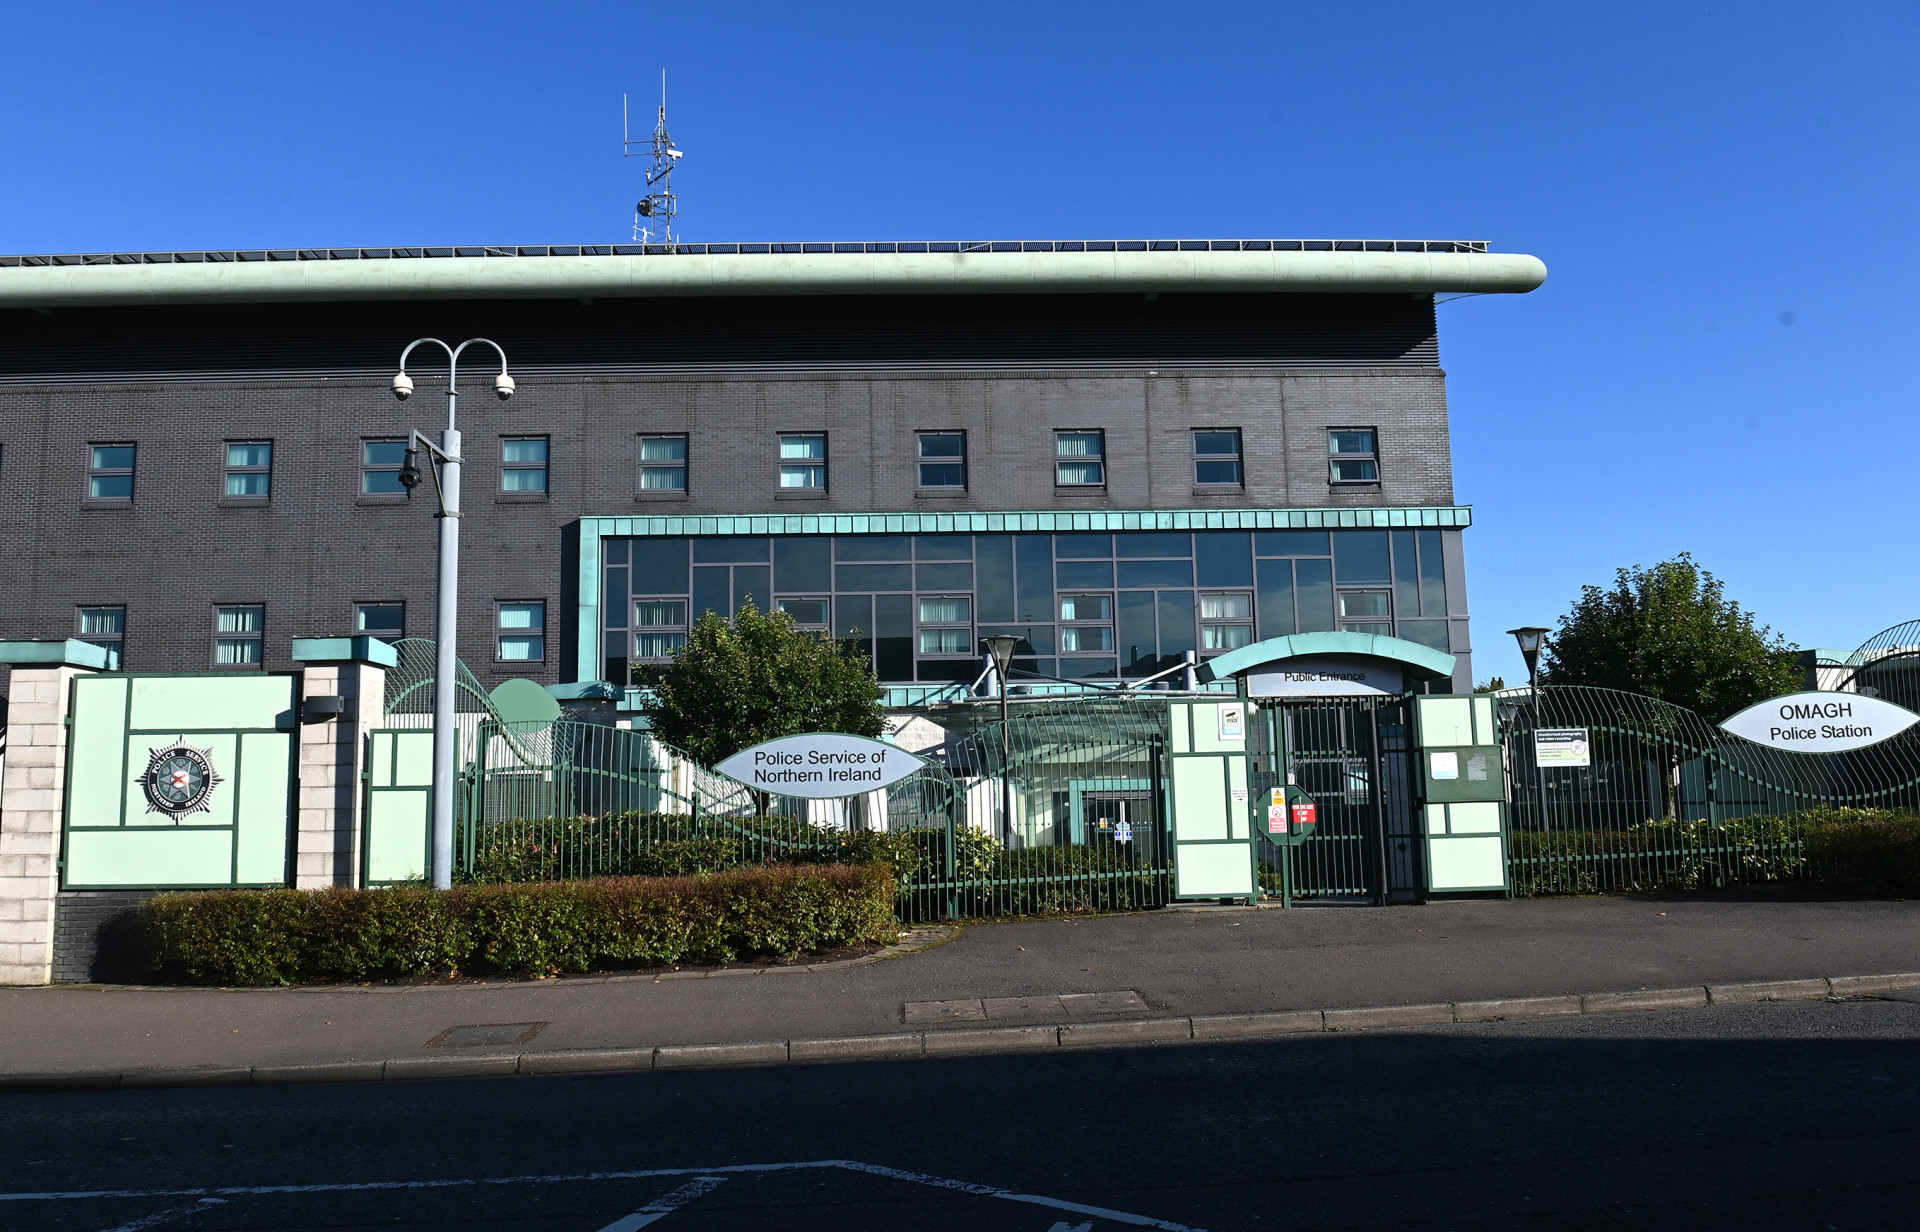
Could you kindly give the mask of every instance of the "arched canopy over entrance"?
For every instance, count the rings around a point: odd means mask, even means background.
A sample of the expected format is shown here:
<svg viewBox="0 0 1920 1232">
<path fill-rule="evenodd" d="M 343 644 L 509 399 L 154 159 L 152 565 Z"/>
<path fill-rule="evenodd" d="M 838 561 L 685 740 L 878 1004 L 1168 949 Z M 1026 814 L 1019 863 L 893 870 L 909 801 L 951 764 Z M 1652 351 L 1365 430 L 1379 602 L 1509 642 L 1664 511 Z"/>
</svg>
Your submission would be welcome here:
<svg viewBox="0 0 1920 1232">
<path fill-rule="evenodd" d="M 1399 694 L 1415 683 L 1452 678 L 1456 657 L 1415 642 L 1384 635 L 1354 632 L 1312 632 L 1267 639 L 1210 659 L 1199 670 L 1203 681 L 1245 677 L 1250 697 L 1319 696 Z"/>
</svg>

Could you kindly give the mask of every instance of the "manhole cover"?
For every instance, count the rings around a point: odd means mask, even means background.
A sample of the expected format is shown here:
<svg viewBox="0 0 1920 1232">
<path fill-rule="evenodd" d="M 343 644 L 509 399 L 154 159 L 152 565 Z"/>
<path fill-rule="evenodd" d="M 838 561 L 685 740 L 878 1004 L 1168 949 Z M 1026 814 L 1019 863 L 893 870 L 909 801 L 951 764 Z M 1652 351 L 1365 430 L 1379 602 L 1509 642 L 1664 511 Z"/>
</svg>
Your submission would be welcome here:
<svg viewBox="0 0 1920 1232">
<path fill-rule="evenodd" d="M 513 1045 L 527 1043 L 548 1023 L 542 1022 L 519 1022 L 521 1023 L 462 1025 L 450 1027 L 426 1043 L 423 1047 L 460 1047 Z"/>
</svg>

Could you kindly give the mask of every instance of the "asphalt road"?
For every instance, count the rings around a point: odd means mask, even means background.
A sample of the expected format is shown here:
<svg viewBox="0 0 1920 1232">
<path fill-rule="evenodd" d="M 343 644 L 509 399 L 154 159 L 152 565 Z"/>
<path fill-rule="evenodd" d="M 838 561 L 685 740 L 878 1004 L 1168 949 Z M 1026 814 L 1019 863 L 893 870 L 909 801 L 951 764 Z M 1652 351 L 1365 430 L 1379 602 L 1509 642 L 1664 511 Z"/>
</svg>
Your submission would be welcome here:
<svg viewBox="0 0 1920 1232">
<path fill-rule="evenodd" d="M 1878 1229 L 1912 1225 L 1920 1195 L 1920 1003 L 1784 1003 L 1199 1046 L 769 1069 L 428 1083 L 16 1094 L 0 1102 L 0 1228 L 183 1231 L 389 1227 L 567 1232 L 810 1229 L 1105 1231 L 1129 1227 L 1232 1229 Z"/>
</svg>

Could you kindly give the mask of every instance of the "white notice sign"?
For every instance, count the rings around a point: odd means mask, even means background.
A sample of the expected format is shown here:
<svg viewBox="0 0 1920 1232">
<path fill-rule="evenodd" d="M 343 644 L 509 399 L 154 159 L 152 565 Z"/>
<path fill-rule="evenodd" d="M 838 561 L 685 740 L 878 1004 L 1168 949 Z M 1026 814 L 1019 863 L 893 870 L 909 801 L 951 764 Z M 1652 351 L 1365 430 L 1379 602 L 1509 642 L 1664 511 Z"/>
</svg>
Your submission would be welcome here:
<svg viewBox="0 0 1920 1232">
<path fill-rule="evenodd" d="M 1591 765 L 1589 747 L 1589 729 L 1539 729 L 1534 734 L 1536 764 L 1541 767 L 1587 767 Z"/>
<path fill-rule="evenodd" d="M 921 758 L 898 747 L 865 737 L 835 733 L 817 733 L 779 738 L 736 753 L 713 767 L 717 772 L 752 788 L 780 795 L 814 798 L 842 798 L 879 790 L 907 776 L 927 763 Z"/>
<path fill-rule="evenodd" d="M 1920 721 L 1920 714 L 1875 697 L 1842 692 L 1810 691 L 1770 699 L 1754 705 L 1728 718 L 1719 726 L 1728 733 L 1768 747 L 1802 753 L 1834 753 L 1865 747 L 1888 739 Z"/>
<path fill-rule="evenodd" d="M 1218 739 L 1223 742 L 1245 740 L 1245 713 L 1239 702 L 1218 706 Z"/>
<path fill-rule="evenodd" d="M 1453 751 L 1440 751 L 1430 753 L 1430 778 L 1436 781 L 1455 780 L 1459 779 L 1459 763 L 1458 754 Z"/>
</svg>

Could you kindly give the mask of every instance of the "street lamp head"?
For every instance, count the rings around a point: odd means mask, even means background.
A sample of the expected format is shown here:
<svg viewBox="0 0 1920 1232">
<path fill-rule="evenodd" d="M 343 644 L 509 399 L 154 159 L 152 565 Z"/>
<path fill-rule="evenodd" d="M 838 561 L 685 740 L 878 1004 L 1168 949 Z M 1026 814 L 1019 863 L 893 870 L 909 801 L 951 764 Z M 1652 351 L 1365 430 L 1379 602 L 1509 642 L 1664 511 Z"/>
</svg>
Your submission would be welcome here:
<svg viewBox="0 0 1920 1232">
<path fill-rule="evenodd" d="M 994 665 L 996 671 L 1003 680 L 1006 678 L 1014 652 L 1022 639 L 1012 635 L 997 635 L 980 639 Z"/>
<path fill-rule="evenodd" d="M 404 401 L 410 397 L 414 388 L 414 383 L 407 373 L 400 371 L 393 378 L 391 384 L 391 391 L 398 400 Z"/>
<path fill-rule="evenodd" d="M 1551 630 L 1539 627 L 1522 627 L 1508 631 L 1515 637 L 1528 669 L 1530 685 L 1538 682 L 1538 662 L 1545 635 Z"/>
<path fill-rule="evenodd" d="M 494 389 L 497 396 L 500 400 L 505 401 L 511 397 L 515 390 L 515 383 L 509 374 L 502 372 L 494 379 Z"/>
</svg>

